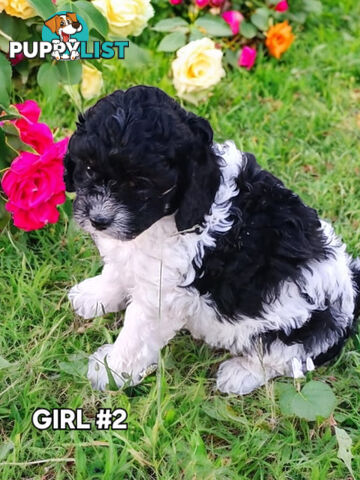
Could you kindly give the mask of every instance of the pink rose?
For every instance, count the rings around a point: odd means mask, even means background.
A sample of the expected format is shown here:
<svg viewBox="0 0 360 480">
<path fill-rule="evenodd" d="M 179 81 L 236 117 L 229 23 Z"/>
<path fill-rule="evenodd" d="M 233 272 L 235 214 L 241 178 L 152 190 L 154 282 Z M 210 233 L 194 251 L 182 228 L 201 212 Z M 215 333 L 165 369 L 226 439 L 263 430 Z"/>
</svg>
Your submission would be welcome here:
<svg viewBox="0 0 360 480">
<path fill-rule="evenodd" d="M 176 5 L 181 4 L 183 0 L 169 0 L 169 1 L 172 5 Z"/>
<path fill-rule="evenodd" d="M 255 49 L 254 49 L 250 47 L 246 46 L 242 49 L 238 62 L 239 66 L 247 68 L 249 70 L 251 69 L 255 62 L 256 57 L 257 53 Z"/>
<path fill-rule="evenodd" d="M 275 10 L 279 12 L 283 12 L 287 11 L 289 7 L 287 1 L 288 0 L 281 0 L 280 3 L 279 1 L 275 7 Z"/>
<path fill-rule="evenodd" d="M 8 198 L 6 209 L 13 214 L 14 223 L 17 227 L 27 231 L 43 228 L 48 223 L 56 223 L 59 216 L 56 206 L 65 202 L 65 187 L 63 179 L 63 158 L 67 149 L 68 137 L 61 141 L 53 144 L 41 155 L 23 152 L 13 161 L 10 168 L 3 176 L 2 187 Z"/>
<path fill-rule="evenodd" d="M 53 144 L 53 137 L 50 129 L 45 123 L 37 123 L 41 112 L 40 108 L 36 102 L 32 100 L 28 100 L 21 104 L 16 104 L 15 106 L 19 112 L 24 118 L 21 118 L 14 121 L 15 126 L 19 129 L 20 137 L 21 140 L 35 149 L 35 151 L 41 154 L 44 153 L 47 148 Z"/>
<path fill-rule="evenodd" d="M 225 2 L 225 0 L 210 0 L 210 6 L 213 7 L 221 7 Z"/>
<path fill-rule="evenodd" d="M 195 0 L 196 5 L 200 8 L 202 8 L 206 7 L 209 3 L 210 0 Z"/>
<path fill-rule="evenodd" d="M 239 32 L 241 21 L 242 21 L 244 17 L 241 13 L 237 11 L 231 10 L 232 11 L 227 11 L 222 14 L 222 18 L 228 23 L 232 31 L 233 35 L 237 35 Z"/>
</svg>

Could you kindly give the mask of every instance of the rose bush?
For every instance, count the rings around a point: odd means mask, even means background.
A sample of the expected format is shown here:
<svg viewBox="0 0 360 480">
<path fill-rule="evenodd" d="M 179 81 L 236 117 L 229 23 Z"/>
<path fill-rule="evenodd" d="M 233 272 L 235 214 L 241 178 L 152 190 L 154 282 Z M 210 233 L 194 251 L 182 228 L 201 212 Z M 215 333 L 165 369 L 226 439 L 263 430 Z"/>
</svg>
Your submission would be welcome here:
<svg viewBox="0 0 360 480">
<path fill-rule="evenodd" d="M 258 51 L 266 47 L 266 52 L 278 60 L 286 52 L 295 39 L 290 22 L 299 23 L 304 23 L 308 13 L 320 13 L 322 3 L 318 0 L 305 0 L 301 2 L 289 2 L 285 0 L 268 0 L 256 2 L 249 2 L 245 0 L 187 0 L 179 1 L 169 0 L 169 8 L 173 9 L 173 15 L 156 23 L 152 29 L 166 34 L 157 47 L 159 51 L 168 52 L 177 52 L 172 68 L 174 85 L 178 95 L 190 101 L 195 100 L 191 92 L 205 90 L 216 84 L 222 76 L 215 75 L 212 84 L 209 80 L 213 73 L 213 69 L 219 73 L 220 69 L 216 60 L 216 67 L 210 62 L 194 62 L 203 64 L 201 68 L 191 69 L 183 52 L 192 60 L 194 43 L 202 38 L 212 40 L 216 39 L 216 48 L 223 52 L 224 67 L 229 66 L 236 68 L 241 67 L 251 70 L 254 66 Z"/>
</svg>

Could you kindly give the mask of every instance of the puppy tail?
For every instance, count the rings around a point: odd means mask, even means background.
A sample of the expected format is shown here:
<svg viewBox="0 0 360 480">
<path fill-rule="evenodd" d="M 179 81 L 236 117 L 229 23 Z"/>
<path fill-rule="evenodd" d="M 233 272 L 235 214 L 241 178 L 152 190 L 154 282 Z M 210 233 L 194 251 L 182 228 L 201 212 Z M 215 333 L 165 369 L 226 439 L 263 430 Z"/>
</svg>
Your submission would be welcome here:
<svg viewBox="0 0 360 480">
<path fill-rule="evenodd" d="M 360 257 L 357 258 L 352 260 L 350 267 L 353 274 L 353 280 L 356 293 L 355 296 L 354 321 L 355 320 L 360 316 Z"/>
</svg>

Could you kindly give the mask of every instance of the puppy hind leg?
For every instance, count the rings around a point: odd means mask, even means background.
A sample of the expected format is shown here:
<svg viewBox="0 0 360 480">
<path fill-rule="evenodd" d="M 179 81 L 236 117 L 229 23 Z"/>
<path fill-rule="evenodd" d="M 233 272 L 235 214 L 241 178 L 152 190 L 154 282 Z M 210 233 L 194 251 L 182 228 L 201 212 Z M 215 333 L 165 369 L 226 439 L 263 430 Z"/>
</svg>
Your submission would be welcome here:
<svg viewBox="0 0 360 480">
<path fill-rule="evenodd" d="M 222 363 L 219 368 L 217 375 L 217 389 L 224 393 L 232 393 L 240 395 L 244 395 L 249 393 L 263 385 L 273 378 L 284 375 L 286 376 L 297 377 L 303 376 L 303 371 L 314 369 L 311 360 L 307 360 L 306 355 L 302 346 L 298 344 L 290 346 L 285 345 L 281 341 L 275 340 L 268 351 L 263 351 L 262 347 L 258 349 L 259 351 L 251 355 L 245 355 L 241 357 L 235 357 Z"/>
<path fill-rule="evenodd" d="M 235 357 L 226 361 L 221 364 L 218 371 L 216 384 L 218 390 L 224 393 L 232 393 L 240 395 L 244 395 L 250 393 L 254 390 L 263 385 L 271 378 L 267 378 L 266 372 L 262 367 L 261 363 L 255 358 L 249 357 Z"/>
</svg>

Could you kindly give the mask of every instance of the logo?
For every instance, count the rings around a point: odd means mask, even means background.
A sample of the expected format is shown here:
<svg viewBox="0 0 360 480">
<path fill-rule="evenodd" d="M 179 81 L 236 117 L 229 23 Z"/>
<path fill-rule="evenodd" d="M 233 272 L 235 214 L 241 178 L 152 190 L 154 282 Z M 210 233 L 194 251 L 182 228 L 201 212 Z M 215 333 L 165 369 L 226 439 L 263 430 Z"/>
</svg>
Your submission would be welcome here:
<svg viewBox="0 0 360 480">
<path fill-rule="evenodd" d="M 118 59 L 125 59 L 125 50 L 129 45 L 129 41 L 116 41 L 112 42 L 108 41 L 103 42 L 97 41 L 92 42 L 92 51 L 88 51 L 89 31 L 85 22 L 81 16 L 73 12 L 62 11 L 52 16 L 45 21 L 42 30 L 42 42 L 25 42 L 13 41 L 9 42 L 9 58 L 12 59 L 19 53 L 23 53 L 26 58 L 37 58 L 45 59 L 46 55 L 50 55 L 56 60 L 61 60 L 70 61 L 78 59 L 109 59 L 114 58 L 116 54 Z"/>
</svg>

